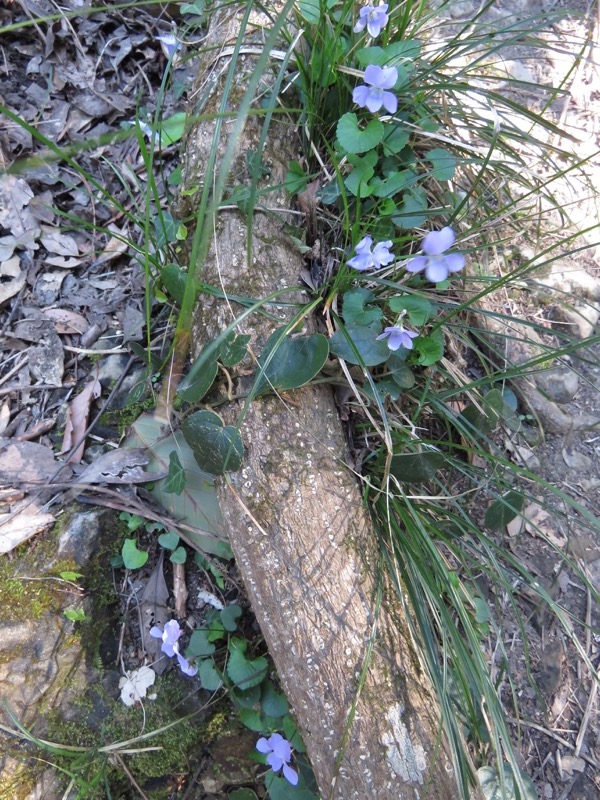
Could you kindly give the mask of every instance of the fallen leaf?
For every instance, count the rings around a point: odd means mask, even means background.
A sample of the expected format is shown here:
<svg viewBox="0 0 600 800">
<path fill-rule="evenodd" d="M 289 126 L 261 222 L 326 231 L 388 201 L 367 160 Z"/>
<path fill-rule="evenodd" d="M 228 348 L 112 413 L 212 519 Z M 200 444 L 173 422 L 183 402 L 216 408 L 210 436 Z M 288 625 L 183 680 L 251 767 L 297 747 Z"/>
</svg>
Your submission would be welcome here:
<svg viewBox="0 0 600 800">
<path fill-rule="evenodd" d="M 584 759 L 570 754 L 561 755 L 561 768 L 572 777 L 573 772 L 584 772 L 586 768 L 586 763 Z"/>
<path fill-rule="evenodd" d="M 56 256 L 49 256 L 44 260 L 44 264 L 58 267 L 62 269 L 71 269 L 78 266 L 83 262 L 83 258 L 66 257 L 58 255 Z"/>
<path fill-rule="evenodd" d="M 53 477 L 59 465 L 55 458 L 53 451 L 49 447 L 28 441 L 18 442 L 8 439 L 0 439 L 0 484 L 11 486 L 30 483 L 42 483 Z M 65 475 L 71 475 L 67 467 Z"/>
<path fill-rule="evenodd" d="M 34 194 L 32 190 L 24 179 L 13 175 L 3 174 L 0 178 L 0 226 L 10 231 L 15 237 L 28 230 L 37 227 L 35 220 L 27 207 Z"/>
<path fill-rule="evenodd" d="M 64 353 L 61 341 L 57 334 L 51 321 L 44 319 L 30 319 L 20 322 L 15 328 L 15 335 L 23 340 L 33 342 L 39 342 L 39 345 L 30 349 L 28 366 L 31 373 L 39 382 L 55 386 L 61 386 L 64 369 Z"/>
<path fill-rule="evenodd" d="M 0 435 L 4 432 L 10 420 L 10 405 L 8 402 L 4 402 L 0 408 Z"/>
<path fill-rule="evenodd" d="M 143 628 L 143 640 L 145 649 L 148 655 L 152 660 L 152 669 L 159 675 L 163 673 L 170 660 L 161 651 L 162 641 L 149 635 L 150 628 L 155 625 L 163 627 L 170 617 L 170 612 L 167 606 L 169 593 L 164 576 L 163 564 L 164 558 L 164 549 L 160 555 L 158 562 L 147 582 L 142 595 L 139 609 Z"/>
<path fill-rule="evenodd" d="M 47 226 L 42 226 L 41 243 L 49 253 L 54 253 L 63 256 L 79 256 L 79 249 L 77 243 L 73 237 L 69 235 L 61 233 L 60 229 Z"/>
<path fill-rule="evenodd" d="M 107 262 L 126 252 L 129 246 L 128 235 L 127 229 L 119 230 L 113 223 L 107 227 L 113 235 L 102 252 L 94 262 L 94 266 Z"/>
<path fill-rule="evenodd" d="M 26 276 L 20 267 L 20 257 L 14 256 L 0 264 L 0 305 L 18 293 L 24 287 Z"/>
<path fill-rule="evenodd" d="M 525 521 L 525 528 L 527 532 L 533 535 L 541 535 L 558 548 L 564 548 L 567 544 L 568 540 L 555 528 L 555 519 L 551 514 L 536 503 L 531 503 L 523 510 L 522 515 Z"/>
<path fill-rule="evenodd" d="M 95 376 L 71 402 L 67 410 L 64 435 L 61 453 L 69 451 L 76 443 L 80 442 L 76 449 L 69 459 L 69 463 L 80 463 L 83 456 L 85 445 L 84 435 L 87 427 L 92 401 L 100 396 L 102 389 L 100 382 Z"/>
<path fill-rule="evenodd" d="M 136 702 L 140 702 L 146 696 L 148 688 L 154 684 L 157 673 L 147 666 L 143 666 L 129 673 L 127 677 L 122 677 L 119 682 L 119 687 L 121 690 L 121 700 L 127 706 L 133 706 Z"/>
<path fill-rule="evenodd" d="M 83 471 L 78 477 L 78 482 L 90 484 L 99 483 L 120 484 L 143 483 L 162 479 L 168 474 L 168 470 L 157 473 L 146 473 L 142 467 L 150 462 L 150 458 L 142 448 L 114 450 L 104 454 L 98 458 Z"/>
<path fill-rule="evenodd" d="M 27 500 L 21 502 L 17 508 L 8 513 L 0 513 L 0 553 L 7 553 L 33 536 L 44 531 L 52 525 L 55 519 L 52 514 L 39 512 L 39 508 L 33 503 Z"/>
<path fill-rule="evenodd" d="M 48 308 L 43 310 L 44 316 L 53 321 L 57 333 L 61 335 L 70 334 L 83 334 L 88 331 L 90 326 L 88 321 L 81 315 L 75 312 L 66 309 L 54 308 Z"/>
</svg>

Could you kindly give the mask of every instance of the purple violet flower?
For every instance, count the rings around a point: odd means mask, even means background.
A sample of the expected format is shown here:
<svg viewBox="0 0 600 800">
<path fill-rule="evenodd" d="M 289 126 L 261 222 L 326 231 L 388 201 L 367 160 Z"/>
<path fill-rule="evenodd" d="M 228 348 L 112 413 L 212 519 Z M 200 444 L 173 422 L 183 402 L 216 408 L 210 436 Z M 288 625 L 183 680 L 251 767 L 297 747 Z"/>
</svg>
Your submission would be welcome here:
<svg viewBox="0 0 600 800">
<path fill-rule="evenodd" d="M 389 18 L 387 12 L 389 5 L 386 3 L 381 3 L 377 6 L 367 5 L 362 8 L 359 13 L 359 19 L 354 28 L 354 33 L 361 33 L 366 27 L 370 36 L 375 39 L 381 33 L 382 29 L 387 25 Z"/>
<path fill-rule="evenodd" d="M 155 638 L 162 638 L 161 650 L 170 658 L 176 656 L 183 673 L 192 676 L 196 675 L 198 668 L 191 665 L 180 652 L 178 640 L 182 633 L 180 626 L 176 620 L 170 620 L 165 625 L 163 631 L 157 626 L 153 626 L 148 633 Z"/>
<path fill-rule="evenodd" d="M 425 255 L 414 257 L 406 266 L 407 271 L 415 273 L 425 270 L 426 278 L 435 284 L 447 279 L 450 273 L 457 272 L 463 269 L 466 263 L 464 255 L 460 253 L 445 253 L 453 245 L 456 237 L 452 228 L 447 226 L 438 231 L 433 231 L 426 235 L 422 244 L 422 249 Z"/>
<path fill-rule="evenodd" d="M 257 742 L 256 749 L 263 754 L 267 754 L 266 761 L 274 772 L 278 772 L 282 767 L 284 776 L 289 783 L 295 787 L 298 783 L 299 777 L 297 772 L 289 766 L 292 755 L 291 746 L 288 740 L 283 737 L 278 733 L 274 733 L 268 739 L 261 737 Z"/>
<path fill-rule="evenodd" d="M 182 49 L 183 45 L 179 42 L 173 30 L 168 33 L 156 36 L 156 40 L 161 43 L 161 48 L 166 58 L 171 59 L 174 54 Z"/>
<path fill-rule="evenodd" d="M 355 249 L 357 255 L 347 261 L 347 265 L 359 271 L 365 271 L 373 268 L 378 269 L 391 263 L 394 259 L 394 255 L 389 250 L 393 244 L 392 240 L 377 243 L 371 253 L 371 248 L 373 244 L 373 240 L 370 236 L 366 236 L 357 244 Z"/>
<path fill-rule="evenodd" d="M 391 92 L 386 90 L 393 88 L 398 79 L 398 71 L 396 67 L 383 67 L 376 65 L 370 65 L 365 68 L 364 76 L 365 84 L 357 86 L 353 92 L 353 102 L 360 107 L 367 107 L 370 112 L 375 113 L 384 106 L 388 113 L 393 114 L 397 111 L 398 103 L 397 97 Z"/>
<path fill-rule="evenodd" d="M 383 333 L 376 337 L 378 341 L 388 337 L 388 348 L 393 351 L 398 350 L 401 346 L 410 351 L 413 347 L 412 339 L 417 337 L 419 335 L 417 332 L 407 331 L 400 325 L 394 326 L 386 327 Z"/>
</svg>

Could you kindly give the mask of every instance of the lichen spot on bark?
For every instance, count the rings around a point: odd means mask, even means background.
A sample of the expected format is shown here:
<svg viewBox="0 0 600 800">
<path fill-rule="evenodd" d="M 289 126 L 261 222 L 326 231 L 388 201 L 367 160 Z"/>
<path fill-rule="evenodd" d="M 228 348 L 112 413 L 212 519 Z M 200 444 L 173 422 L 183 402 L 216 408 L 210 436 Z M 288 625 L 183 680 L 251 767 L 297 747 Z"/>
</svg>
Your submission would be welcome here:
<svg viewBox="0 0 600 800">
<path fill-rule="evenodd" d="M 386 717 L 390 725 L 390 730 L 384 733 L 381 740 L 386 749 L 388 762 L 395 774 L 407 782 L 423 784 L 423 774 L 427 768 L 425 751 L 421 744 L 412 740 L 408 729 L 402 718 L 404 707 L 399 703 L 388 709 Z"/>
</svg>

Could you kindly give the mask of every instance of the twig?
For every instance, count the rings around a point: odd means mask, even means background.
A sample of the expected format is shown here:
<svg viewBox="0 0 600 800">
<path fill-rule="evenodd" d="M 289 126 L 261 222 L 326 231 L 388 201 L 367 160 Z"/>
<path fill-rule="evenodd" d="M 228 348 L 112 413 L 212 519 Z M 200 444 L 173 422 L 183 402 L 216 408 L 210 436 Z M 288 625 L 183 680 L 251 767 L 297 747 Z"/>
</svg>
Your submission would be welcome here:
<svg viewBox="0 0 600 800">
<path fill-rule="evenodd" d="M 575 750 L 575 745 L 547 728 L 532 722 L 529 722 L 522 719 L 517 720 L 516 718 L 507 716 L 507 720 L 511 723 L 536 730 L 552 738 L 570 750 Z M 600 764 L 592 758 L 584 754 L 580 754 L 579 757 L 595 768 L 596 770 L 600 770 Z"/>
</svg>

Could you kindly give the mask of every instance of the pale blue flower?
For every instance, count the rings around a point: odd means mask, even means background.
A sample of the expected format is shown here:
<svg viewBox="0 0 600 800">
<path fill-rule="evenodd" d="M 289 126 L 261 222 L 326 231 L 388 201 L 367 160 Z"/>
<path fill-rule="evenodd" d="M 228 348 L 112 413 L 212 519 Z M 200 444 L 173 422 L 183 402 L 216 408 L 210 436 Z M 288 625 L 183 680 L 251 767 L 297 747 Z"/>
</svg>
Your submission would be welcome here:
<svg viewBox="0 0 600 800">
<path fill-rule="evenodd" d="M 452 228 L 447 226 L 438 231 L 433 231 L 426 235 L 422 244 L 422 249 L 425 255 L 415 257 L 406 265 L 406 269 L 410 272 L 416 273 L 425 270 L 426 278 L 435 284 L 446 280 L 450 273 L 457 272 L 463 269 L 466 263 L 464 255 L 460 253 L 445 253 L 453 245 L 456 237 Z"/>
<path fill-rule="evenodd" d="M 180 654 L 178 641 L 182 633 L 180 626 L 176 620 L 170 620 L 165 625 L 163 631 L 157 626 L 153 626 L 149 632 L 152 637 L 162 639 L 161 651 L 166 654 L 169 658 L 176 656 L 182 672 L 190 676 L 194 676 L 198 671 L 197 667 L 192 665 Z"/>
<path fill-rule="evenodd" d="M 383 333 L 378 336 L 376 340 L 381 340 L 388 337 L 388 348 L 393 351 L 398 350 L 401 346 L 410 351 L 413 347 L 412 339 L 416 338 L 419 334 L 415 332 L 405 330 L 401 325 L 386 327 Z"/>
<path fill-rule="evenodd" d="M 397 111 L 398 103 L 397 97 L 388 90 L 394 87 L 398 79 L 398 71 L 396 67 L 383 67 L 376 65 L 370 65 L 365 68 L 364 76 L 365 84 L 357 86 L 353 92 L 353 101 L 360 107 L 367 107 L 370 112 L 375 113 L 383 107 L 392 115 Z"/>
<path fill-rule="evenodd" d="M 394 259 L 394 255 L 389 250 L 393 244 L 391 240 L 377 243 L 371 252 L 373 240 L 370 236 L 366 236 L 357 244 L 355 249 L 357 255 L 347 261 L 347 265 L 359 271 L 365 271 L 371 269 L 378 269 L 391 263 Z"/>
<path fill-rule="evenodd" d="M 366 27 L 370 36 L 375 39 L 387 24 L 389 19 L 387 12 L 389 5 L 386 3 L 381 3 L 377 6 L 367 5 L 362 8 L 359 13 L 359 19 L 354 28 L 354 32 L 359 33 L 363 31 Z"/>
<path fill-rule="evenodd" d="M 288 740 L 283 737 L 278 733 L 274 733 L 268 739 L 261 737 L 257 742 L 256 749 L 263 754 L 267 754 L 266 761 L 275 773 L 283 768 L 283 774 L 286 779 L 291 785 L 297 786 L 299 779 L 298 773 L 288 765 L 292 756 L 291 746 Z"/>
<path fill-rule="evenodd" d="M 171 59 L 174 54 L 182 49 L 182 45 L 177 38 L 174 31 L 170 31 L 169 33 L 156 36 L 157 41 L 161 42 L 161 48 L 166 58 Z"/>
</svg>

